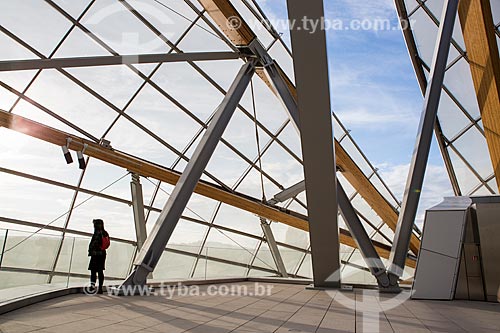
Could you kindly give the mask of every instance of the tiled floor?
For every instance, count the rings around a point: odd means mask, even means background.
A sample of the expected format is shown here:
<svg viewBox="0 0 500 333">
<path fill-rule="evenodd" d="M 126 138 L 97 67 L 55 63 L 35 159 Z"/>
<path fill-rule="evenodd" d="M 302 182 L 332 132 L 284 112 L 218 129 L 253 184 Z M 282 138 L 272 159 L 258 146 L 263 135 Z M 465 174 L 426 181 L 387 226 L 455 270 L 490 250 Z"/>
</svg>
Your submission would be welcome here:
<svg viewBox="0 0 500 333">
<path fill-rule="evenodd" d="M 407 292 L 394 299 L 394 295 L 378 295 L 374 290 L 358 290 L 347 292 L 306 290 L 304 286 L 296 285 L 260 283 L 261 286 L 272 286 L 271 294 L 262 296 L 255 296 L 255 282 L 227 284 L 226 286 L 246 286 L 251 296 L 194 295 L 197 290 L 190 288 L 191 295 L 157 296 L 138 296 L 120 297 L 104 295 L 94 296 L 79 295 L 65 296 L 8 313 L 0 317 L 0 332 L 111 332 L 198 332 L 202 333 L 219 332 L 403 332 L 500 332 L 500 304 L 462 301 L 445 302 L 407 300 Z M 208 287 L 202 286 L 199 291 L 205 293 Z"/>
</svg>

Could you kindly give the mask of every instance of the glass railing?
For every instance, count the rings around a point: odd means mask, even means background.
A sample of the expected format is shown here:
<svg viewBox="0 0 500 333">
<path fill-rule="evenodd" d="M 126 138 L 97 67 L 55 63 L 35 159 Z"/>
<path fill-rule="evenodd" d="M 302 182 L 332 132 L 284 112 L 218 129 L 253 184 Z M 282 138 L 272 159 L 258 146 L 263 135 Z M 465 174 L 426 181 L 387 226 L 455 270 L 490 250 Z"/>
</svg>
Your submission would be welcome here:
<svg viewBox="0 0 500 333">
<path fill-rule="evenodd" d="M 81 285 L 87 282 L 89 278 L 87 249 L 90 238 L 81 236 L 63 236 L 59 233 L 39 233 L 10 229 L 0 229 L 0 289 L 3 289 L 35 285 L 58 288 L 74 285 Z M 113 247 L 109 249 L 108 254 L 109 261 L 106 270 L 109 282 L 122 280 L 127 274 L 135 251 L 134 243 L 114 242 Z"/>
<path fill-rule="evenodd" d="M 90 237 L 57 233 L 44 232 L 36 233 L 10 229 L 0 229 L 0 290 L 19 287 L 35 286 L 47 289 L 84 285 L 89 282 L 88 259 L 87 252 Z M 230 277 L 253 277 L 276 276 L 276 266 L 268 247 L 263 245 L 256 248 L 245 248 L 228 245 L 206 244 L 200 251 L 200 243 L 169 245 L 163 255 L 150 278 L 151 281 L 176 281 L 192 279 L 208 279 Z M 135 242 L 124 240 L 113 240 L 107 252 L 105 279 L 105 285 L 117 285 L 130 273 L 136 253 Z M 310 278 L 312 274 L 310 254 L 280 246 L 280 254 L 289 275 Z M 374 283 L 375 281 L 369 272 L 345 265 L 342 269 L 345 283 Z M 342 248 L 341 259 L 353 261 L 353 253 L 347 248 Z M 355 250 L 354 256 L 358 259 L 357 264 L 363 267 L 363 260 Z"/>
<path fill-rule="evenodd" d="M 88 263 L 89 259 L 87 252 L 90 237 L 68 234 L 63 237 L 60 232 L 45 231 L 36 233 L 12 229 L 0 229 L 0 290 L 17 287 L 34 286 L 43 286 L 48 289 L 84 285 L 89 281 Z M 243 248 L 229 245 L 211 246 L 207 243 L 200 251 L 200 244 L 194 244 L 178 244 L 168 245 L 154 272 L 150 277 L 154 281 L 173 281 L 191 279 L 209 279 L 225 277 L 264 276 L 275 276 L 276 267 L 269 249 Z M 136 252 L 135 242 L 131 241 L 113 239 L 107 253 L 105 275 L 106 284 L 119 284 L 130 272 Z M 299 251 L 280 249 L 288 271 L 294 272 L 302 261 L 305 253 Z"/>
</svg>

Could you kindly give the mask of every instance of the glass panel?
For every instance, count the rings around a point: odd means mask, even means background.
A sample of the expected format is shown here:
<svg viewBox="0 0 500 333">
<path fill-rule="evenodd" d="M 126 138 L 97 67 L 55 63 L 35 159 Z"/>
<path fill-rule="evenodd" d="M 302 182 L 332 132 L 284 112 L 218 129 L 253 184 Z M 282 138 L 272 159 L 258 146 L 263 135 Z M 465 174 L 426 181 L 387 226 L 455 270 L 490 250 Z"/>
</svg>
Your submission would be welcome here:
<svg viewBox="0 0 500 333">
<path fill-rule="evenodd" d="M 291 81 L 293 84 L 295 81 L 293 66 L 293 62 L 292 59 L 285 49 L 281 43 L 278 42 L 273 45 L 269 51 L 270 56 L 276 61 Z"/>
<path fill-rule="evenodd" d="M 243 63 L 240 59 L 236 60 L 229 60 L 207 61 L 200 61 L 196 62 L 196 65 L 209 75 L 212 80 L 213 80 L 225 90 L 227 91 L 234 80 L 240 68 L 242 67 Z"/>
<path fill-rule="evenodd" d="M 178 156 L 164 145 L 156 140 L 143 130 L 128 120 L 121 117 L 112 128 L 107 137 L 111 142 L 114 149 L 125 151 L 130 154 L 158 164 L 168 166 L 172 164 L 176 158 Z"/>
<path fill-rule="evenodd" d="M 343 172 L 337 172 L 337 178 L 339 182 L 342 186 L 347 195 L 350 197 L 356 192 L 356 190 L 347 180 L 342 173 Z"/>
<path fill-rule="evenodd" d="M 474 127 L 472 127 L 456 141 L 455 140 L 454 145 L 460 152 L 468 162 L 479 174 L 485 180 L 489 175 L 493 173 L 493 169 L 486 141 L 483 135 Z"/>
<path fill-rule="evenodd" d="M 304 175 L 303 166 L 276 143 L 273 143 L 267 152 L 262 156 L 262 163 L 263 169 L 269 173 L 283 186 L 287 188 L 295 184 L 304 179 Z"/>
<path fill-rule="evenodd" d="M 197 265 L 195 273 L 193 277 L 196 278 L 204 278 L 208 279 L 226 277 L 244 277 L 247 271 L 247 267 L 236 266 L 210 260 L 206 261 L 206 266 L 202 265 Z M 210 249 L 208 254 L 210 257 Z"/>
<path fill-rule="evenodd" d="M 482 195 L 487 196 L 492 194 L 490 190 L 485 186 L 481 186 L 481 187 L 474 191 L 469 194 L 475 196 L 480 196 Z"/>
<path fill-rule="evenodd" d="M 342 281 L 345 283 L 368 284 L 377 284 L 376 280 L 373 276 L 369 271 L 365 271 L 350 265 L 342 265 L 341 275 Z M 361 255 L 358 250 L 355 250 L 349 262 L 354 264 L 357 266 L 366 267 L 365 263 Z"/>
<path fill-rule="evenodd" d="M 196 220 L 200 220 L 207 223 L 211 221 L 218 205 L 217 201 L 211 199 L 195 193 L 194 192 L 190 199 L 186 208 L 183 213 L 183 216 L 194 218 Z"/>
<path fill-rule="evenodd" d="M 157 36 L 150 30 L 123 5 L 117 2 L 109 0 L 103 0 L 95 3 L 82 20 L 83 25 L 84 25 L 105 43 L 115 51 L 121 54 L 160 53 L 169 51 L 168 46 Z M 144 3 L 135 2 L 130 5 L 144 14 L 150 15 L 156 26 L 161 29 L 162 26 L 168 27 L 172 21 L 168 15 L 165 15 L 162 9 L 155 7 L 150 2 Z"/>
<path fill-rule="evenodd" d="M 7 1 L 2 3 L 2 9 L 0 12 L 0 19 L 2 26 L 9 30 L 46 56 L 48 56 L 53 49 L 70 27 L 70 22 L 47 4 L 47 3 L 36 0 L 25 0 L 27 1 L 17 2 Z"/>
<path fill-rule="evenodd" d="M 225 204 L 222 204 L 216 219 L 215 224 L 224 226 L 244 232 L 252 234 L 260 234 L 261 232 L 260 221 L 258 217 L 253 214 Z"/>
<path fill-rule="evenodd" d="M 241 15 L 257 36 L 263 45 L 267 45 L 272 42 L 273 38 L 266 28 L 261 24 L 259 19 L 254 16 L 248 8 L 248 7 L 244 5 L 242 1 L 233 1 L 232 3 L 235 7 L 239 14 Z M 252 1 L 248 1 L 249 3 Z"/>
<path fill-rule="evenodd" d="M 280 134 L 278 137 L 292 152 L 296 154 L 296 156 L 302 159 L 302 150 L 301 143 L 298 131 L 296 129 L 293 123 L 290 122 Z"/>
<path fill-rule="evenodd" d="M 440 20 L 442 15 L 444 1 L 440 0 L 433 0 L 431 1 L 426 1 L 425 4 L 431 11 L 438 20 Z M 457 15 L 454 27 L 453 38 L 463 50 L 465 50 L 465 46 L 462 33 L 458 15 Z M 453 57 L 455 57 L 458 53 L 453 45 L 449 53 L 453 52 Z M 451 55 L 449 60 L 453 60 Z"/>
<path fill-rule="evenodd" d="M 493 20 L 496 26 L 498 23 L 500 23 L 500 2 L 496 1 L 490 1 L 491 8 L 492 12 Z"/>
<path fill-rule="evenodd" d="M 339 255 L 340 253 L 340 260 L 342 261 L 348 261 L 354 249 L 352 247 L 342 244 L 340 244 Z"/>
<path fill-rule="evenodd" d="M 386 236 L 391 240 L 395 239 L 394 238 L 394 231 L 389 227 L 385 224 L 380 228 L 380 232 L 384 234 Z"/>
<path fill-rule="evenodd" d="M 125 200 L 131 201 L 131 191 L 130 187 L 131 177 L 126 170 L 100 160 L 91 158 L 87 164 L 87 167 L 82 182 L 81 187 L 90 190 Z M 144 177 L 141 181 L 145 181 Z"/>
<path fill-rule="evenodd" d="M 456 153 L 451 149 L 449 149 L 449 154 L 453 164 L 457 177 L 460 188 L 462 193 L 466 195 L 480 183 L 480 181 L 464 163 Z"/>
<path fill-rule="evenodd" d="M 0 201 L 2 204 L 0 207 L 0 215 L 6 217 L 38 223 L 45 225 L 50 223 L 53 226 L 63 226 L 70 206 L 73 191 L 47 184 L 32 181 L 27 179 L 1 173 L 0 176 Z M 30 209 L 25 209 L 28 204 Z"/>
<path fill-rule="evenodd" d="M 127 111 L 129 115 L 149 130 L 165 141 L 180 151 L 188 144 L 201 127 L 199 123 L 169 100 L 150 85 L 148 83 L 141 91 L 131 104 Z"/>
<path fill-rule="evenodd" d="M 240 111 L 236 111 L 232 117 L 224 133 L 223 138 L 229 142 L 234 147 L 238 150 L 250 160 L 253 161 L 258 155 L 256 142 L 255 125 L 253 121 Z M 267 134 L 260 130 L 259 133 L 259 141 L 262 149 L 264 144 L 268 142 L 270 138 Z"/>
<path fill-rule="evenodd" d="M 80 29 L 73 29 L 69 35 L 61 46 L 55 54 L 55 57 L 62 58 L 78 57 L 89 56 L 107 56 L 111 55 L 109 51 L 99 44 L 93 39 L 85 32 Z M 73 3 L 81 3 L 78 1 L 70 1 Z"/>
<path fill-rule="evenodd" d="M 311 255 L 309 254 L 307 254 L 297 274 L 298 275 L 301 277 L 312 278 L 313 276 L 312 268 L 312 264 Z"/>
<path fill-rule="evenodd" d="M 165 251 L 160 259 L 156 268 L 153 274 L 153 279 L 158 280 L 166 280 L 185 279 L 190 278 L 191 271 L 195 262 L 196 258 L 194 257 L 179 254 L 168 251 Z"/>
<path fill-rule="evenodd" d="M 270 224 L 276 241 L 278 242 L 287 244 L 306 249 L 309 245 L 309 234 L 305 231 L 294 228 L 282 223 L 274 222 Z"/>
<path fill-rule="evenodd" d="M 53 267 L 54 261 L 61 238 L 57 236 L 53 236 L 41 234 L 35 234 L 13 230 L 9 230 L 4 255 L 2 262 L 2 268 L 26 268 L 40 270 L 47 270 L 51 271 Z"/>
<path fill-rule="evenodd" d="M 120 109 L 123 109 L 126 104 L 143 82 L 143 80 L 130 69 L 123 65 L 118 65 L 114 66 L 99 66 L 93 67 L 71 68 L 67 69 L 67 71 L 79 80 L 88 86 L 115 106 Z"/>
<path fill-rule="evenodd" d="M 88 275 L 89 273 L 88 266 L 90 259 L 88 255 L 88 248 L 90 240 L 90 237 L 75 237 L 74 247 L 72 248 L 73 254 L 71 262 L 71 273 L 82 274 Z M 107 260 L 106 267 L 110 264 Z M 107 274 L 107 272 L 104 273 Z"/>
<path fill-rule="evenodd" d="M 275 276 L 275 275 L 269 272 L 256 269 L 251 269 L 248 275 L 248 277 L 266 277 Z"/>
<path fill-rule="evenodd" d="M 407 13 L 410 14 L 415 8 L 419 6 L 418 2 L 415 0 L 405 0 L 404 2 L 406 7 Z"/>
<path fill-rule="evenodd" d="M 63 241 L 60 253 L 57 259 L 57 263 L 55 268 L 55 272 L 60 274 L 65 273 L 65 274 L 69 273 L 72 265 L 73 255 L 75 254 L 75 250 L 74 246 L 76 242 L 75 237 L 70 236 L 66 235 Z M 52 283 L 55 282 L 53 278 Z"/>
<path fill-rule="evenodd" d="M 414 29 L 413 31 L 415 40 L 420 57 L 422 58 L 427 65 L 431 66 L 432 58 L 434 52 L 438 29 L 422 8 L 420 8 L 411 16 L 411 20 L 415 20 Z"/>
<path fill-rule="evenodd" d="M 0 109 L 8 111 L 13 106 L 15 101 L 17 100 L 17 96 L 14 94 L 5 89 L 1 88 L 0 89 Z"/>
<path fill-rule="evenodd" d="M 276 132 L 288 118 L 288 113 L 281 102 L 267 85 L 258 76 L 254 76 L 253 82 L 254 90 L 255 106 L 258 122 L 265 126 L 271 133 L 275 134 Z M 247 111 L 253 115 L 253 111 L 251 90 L 247 89 L 242 99 L 242 105 L 244 105 Z M 261 143 L 264 144 L 265 140 L 261 140 Z"/>
<path fill-rule="evenodd" d="M 270 269 L 277 270 L 274 260 L 268 245 L 267 242 L 262 242 L 253 263 L 254 266 L 264 267 Z M 270 275 L 269 271 L 265 274 Z"/>
<path fill-rule="evenodd" d="M 1 264 L 3 260 L 3 256 L 5 248 L 6 242 L 7 233 L 8 233 L 6 229 L 0 229 L 0 267 L 2 266 Z"/>
<path fill-rule="evenodd" d="M 295 272 L 300 264 L 303 257 L 303 253 L 301 252 L 282 247 L 283 246 L 278 246 L 280 252 L 286 269 L 289 274 L 295 274 Z"/>
<path fill-rule="evenodd" d="M 30 273 L 20 272 L 0 271 L 0 289 L 4 289 L 25 286 L 29 285 L 42 284 L 46 283 L 49 275 L 44 274 Z"/>
<path fill-rule="evenodd" d="M 56 113 L 60 116 L 92 134 L 97 137 L 101 136 L 116 116 L 115 112 L 111 110 L 101 102 L 86 92 L 75 83 L 55 70 L 43 70 L 35 82 L 28 91 L 27 95 L 39 103 Z M 62 98 L 60 87 L 64 87 L 64 98 Z"/>
<path fill-rule="evenodd" d="M 252 168 L 246 176 L 241 181 L 236 189 L 240 193 L 246 194 L 251 196 L 255 198 L 262 198 L 262 191 L 263 193 L 261 182 L 261 176 L 260 172 L 253 168 Z M 275 187 L 272 183 L 271 185 L 270 182 L 264 175 L 264 191 L 267 197 L 271 198 L 274 195 Z M 266 191 L 268 187 L 272 187 L 270 191 Z"/>
<path fill-rule="evenodd" d="M 26 135 L 2 128 L 0 128 L 0 160 L 2 168 L 9 169 L 73 185 L 76 185 L 81 172 L 75 164 L 71 165 L 67 165 L 62 152 L 61 147 L 44 142 L 33 138 Z M 2 179 L 0 187 L 4 186 L 13 185 L 11 195 L 17 196 L 17 193 L 26 193 L 31 183 L 35 188 L 54 188 L 55 194 L 61 192 L 67 194 L 73 191 L 58 189 L 52 186 L 33 181 L 29 181 L 25 178 L 10 176 L 3 172 L 0 177 Z M 32 196 L 37 200 L 45 200 L 50 192 L 47 189 L 43 198 L 39 198 Z M 76 164 L 76 154 L 72 152 L 73 158 Z M 7 194 L 0 190 L 0 196 Z M 63 209 L 69 209 L 69 203 Z M 50 205 L 57 205 L 57 203 L 53 203 Z M 64 212 L 62 209 L 59 213 Z M 29 200 L 28 196 L 25 200 Z M 15 186 L 13 184 L 19 184 Z"/>
<path fill-rule="evenodd" d="M 470 119 L 466 117 L 466 116 L 450 98 L 447 93 L 443 92 L 441 96 L 438 114 L 439 119 L 442 129 L 444 135 L 448 138 L 452 138 L 463 129 L 471 123 Z"/>
<path fill-rule="evenodd" d="M 86 194 L 79 194 L 77 202 L 77 206 L 74 210 L 69 224 L 69 228 L 77 230 L 81 230 L 86 232 L 93 233 L 93 229 L 92 220 L 98 218 L 103 219 L 105 228 L 109 233 L 111 237 L 123 238 L 124 239 L 135 240 L 135 231 L 132 207 L 126 204 L 121 203 L 97 197 L 91 197 Z"/>
<path fill-rule="evenodd" d="M 131 244 L 122 243 L 115 241 L 111 241 L 110 247 L 107 251 L 106 262 L 106 271 L 105 273 L 111 277 L 124 278 L 127 276 L 131 267 L 134 254 L 135 250 L 135 246 Z"/>
<path fill-rule="evenodd" d="M 70 14 L 73 18 L 78 18 L 86 7 L 88 6 L 89 2 L 88 0 L 77 1 L 69 0 L 54 0 L 54 2 L 64 10 Z"/>
<path fill-rule="evenodd" d="M 493 179 L 488 182 L 488 184 L 492 190 L 493 189 L 498 195 L 498 187 L 496 178 L 494 177 Z"/>
<path fill-rule="evenodd" d="M 196 17 L 196 13 L 183 1 L 167 0 L 160 1 L 135 1 L 131 3 L 132 7 L 136 9 L 150 23 L 172 42 L 176 42 Z M 200 30 L 199 26 L 201 25 L 202 21 L 198 21 L 197 25 L 192 29 L 196 29 Z M 127 31 L 135 31 L 131 29 Z"/>
<path fill-rule="evenodd" d="M 176 249 L 188 252 L 197 253 L 199 252 L 203 241 L 208 230 L 208 227 L 181 219 L 178 223 L 171 237 L 167 246 L 169 248 Z M 152 224 L 157 221 L 154 220 L 150 222 Z"/>
<path fill-rule="evenodd" d="M 358 196 L 356 196 L 351 202 L 356 210 L 358 211 L 367 219 L 374 225 L 377 225 L 381 220 L 375 212 L 366 202 L 362 197 Z M 373 228 L 361 218 L 360 219 L 361 221 L 366 230 L 369 234 L 373 232 Z"/>
<path fill-rule="evenodd" d="M 398 207 L 399 203 L 395 201 L 393 197 L 384 185 L 380 179 L 378 175 L 375 175 L 370 178 L 370 181 L 375 187 L 391 205 L 396 208 Z"/>
<path fill-rule="evenodd" d="M 201 20 L 199 20 L 196 26 L 190 30 L 190 31 L 182 40 L 179 45 L 179 49 L 185 52 L 196 52 L 219 51 L 229 51 L 230 49 L 228 45 L 214 33 L 212 33 L 212 29 L 204 22 Z"/>
<path fill-rule="evenodd" d="M 470 115 L 476 120 L 480 116 L 479 109 L 471 76 L 469 63 L 463 59 L 461 59 L 452 67 L 447 71 L 444 79 L 444 83 L 451 92 L 461 103 Z"/>
<path fill-rule="evenodd" d="M 223 99 L 223 95 L 195 70 L 187 63 L 165 63 L 153 77 L 154 82 L 156 83 L 203 121 L 206 121 Z"/>
<path fill-rule="evenodd" d="M 0 52 L 0 58 L 2 61 L 20 59 L 18 60 L 25 59 L 35 59 L 39 58 L 11 38 L 6 35 L 2 33 L 0 36 L 0 42 L 3 46 Z M 31 71 L 33 75 L 35 71 Z M 6 74 L 5 72 L 1 75 Z"/>
<path fill-rule="evenodd" d="M 259 241 L 257 239 L 246 237 L 226 231 L 219 230 L 212 228 L 210 231 L 204 247 L 208 248 L 209 256 L 212 257 L 223 259 L 244 264 L 249 264 L 253 257 Z"/>
</svg>

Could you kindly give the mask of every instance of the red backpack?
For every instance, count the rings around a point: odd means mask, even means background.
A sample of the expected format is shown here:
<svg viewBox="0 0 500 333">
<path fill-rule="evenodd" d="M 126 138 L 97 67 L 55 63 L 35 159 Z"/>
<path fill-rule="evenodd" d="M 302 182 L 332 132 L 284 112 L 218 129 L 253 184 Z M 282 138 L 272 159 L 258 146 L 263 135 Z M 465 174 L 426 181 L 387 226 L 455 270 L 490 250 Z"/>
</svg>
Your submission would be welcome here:
<svg viewBox="0 0 500 333">
<path fill-rule="evenodd" d="M 101 250 L 105 250 L 109 248 L 110 244 L 110 240 L 109 236 L 104 236 L 102 237 Z"/>
</svg>

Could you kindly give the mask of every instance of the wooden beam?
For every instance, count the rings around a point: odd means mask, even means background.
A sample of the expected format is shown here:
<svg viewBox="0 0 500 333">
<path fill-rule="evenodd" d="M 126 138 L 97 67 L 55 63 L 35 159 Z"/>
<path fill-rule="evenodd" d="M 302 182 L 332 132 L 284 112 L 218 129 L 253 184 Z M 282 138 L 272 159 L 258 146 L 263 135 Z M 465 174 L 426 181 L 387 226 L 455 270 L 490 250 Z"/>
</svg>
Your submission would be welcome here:
<svg viewBox="0 0 500 333">
<path fill-rule="evenodd" d="M 500 61 L 498 48 L 495 33 L 495 26 L 493 21 L 490 0 L 460 0 L 459 5 L 459 16 L 471 72 L 484 129 L 487 143 L 499 191 L 500 191 Z"/>
<path fill-rule="evenodd" d="M 175 185 L 180 177 L 180 173 L 157 165 L 130 155 L 114 150 L 105 148 L 93 142 L 58 130 L 17 115 L 0 110 L 0 126 L 22 133 L 59 146 L 66 145 L 67 138 L 72 138 L 69 149 L 79 151 L 83 149 L 84 144 L 88 145 L 84 154 L 95 158 L 126 169 L 146 177 L 150 177 Z M 199 182 L 195 192 L 199 194 L 215 200 L 220 201 L 252 213 L 260 215 L 268 219 L 285 223 L 298 228 L 304 229 L 307 222 L 302 218 L 289 213 L 282 212 L 278 208 L 265 205 L 258 200 L 240 194 L 236 194 L 205 182 Z"/>
<path fill-rule="evenodd" d="M 180 177 L 180 173 L 124 153 L 101 146 L 93 142 L 47 126 L 15 114 L 0 110 L 0 126 L 59 146 L 67 145 L 67 138 L 72 138 L 68 149 L 76 151 L 81 151 L 86 143 L 85 155 L 95 158 L 139 174 L 146 177 L 151 177 L 170 184 L 175 185 Z M 273 221 L 280 222 L 301 230 L 308 231 L 308 222 L 306 216 L 275 206 L 271 206 L 264 204 L 259 200 L 240 193 L 230 192 L 221 187 L 200 181 L 195 189 L 196 193 L 255 214 Z M 353 247 L 357 246 L 348 231 L 340 229 L 341 243 Z M 382 257 L 389 258 L 390 249 L 387 245 L 377 242 L 375 246 Z M 414 268 L 415 262 L 409 258 L 409 265 Z"/>
<path fill-rule="evenodd" d="M 255 37 L 254 33 L 245 21 L 244 21 L 235 8 L 229 1 L 223 0 L 199 0 L 200 3 L 225 35 L 229 38 L 234 45 L 239 46 L 247 46 Z"/>
</svg>

